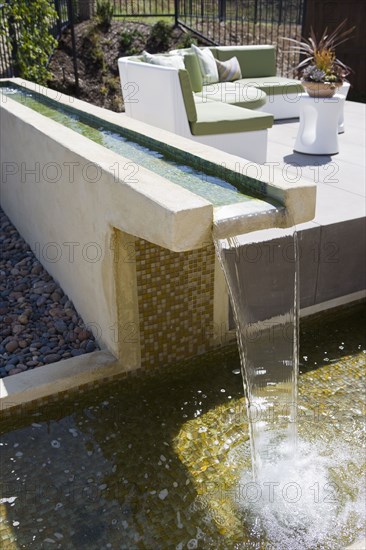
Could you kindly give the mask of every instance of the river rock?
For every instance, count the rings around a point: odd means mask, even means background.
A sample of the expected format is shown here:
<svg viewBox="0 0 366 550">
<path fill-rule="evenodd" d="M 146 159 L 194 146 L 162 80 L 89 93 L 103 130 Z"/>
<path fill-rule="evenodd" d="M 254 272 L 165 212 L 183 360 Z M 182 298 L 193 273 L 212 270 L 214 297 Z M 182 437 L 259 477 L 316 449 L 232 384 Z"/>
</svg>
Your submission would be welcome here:
<svg viewBox="0 0 366 550">
<path fill-rule="evenodd" d="M 28 317 L 24 314 L 23 314 L 18 317 L 19 324 L 20 322 L 23 325 L 27 325 L 29 321 Z"/>
<path fill-rule="evenodd" d="M 53 363 L 58 361 L 62 358 L 61 357 L 60 355 L 56 353 L 51 353 L 53 354 L 46 355 L 44 358 L 44 363 L 47 364 Z"/>
<path fill-rule="evenodd" d="M 8 373 L 9 376 L 21 373 L 22 371 L 23 373 L 22 369 L 21 369 L 17 367 L 18 368 L 15 368 L 11 369 Z"/>
<path fill-rule="evenodd" d="M 87 352 L 94 351 L 97 347 L 91 334 L 84 326 L 71 301 L 59 286 L 45 270 L 0 208 L 0 240 L 2 252 L 0 259 L 0 378 L 15 374 Z"/>
<path fill-rule="evenodd" d="M 18 341 L 14 339 L 15 340 L 12 340 L 5 345 L 5 348 L 8 353 L 13 353 L 18 347 Z"/>
<path fill-rule="evenodd" d="M 85 349 L 87 353 L 93 352 L 95 349 L 95 343 L 92 341 L 88 341 L 86 346 Z"/>
<path fill-rule="evenodd" d="M 17 324 L 13 326 L 12 331 L 14 335 L 15 335 L 19 334 L 25 330 L 25 327 L 21 325 Z"/>
<path fill-rule="evenodd" d="M 56 320 L 54 323 L 54 327 L 58 333 L 62 334 L 67 330 L 67 326 L 65 322 L 61 320 Z"/>
<path fill-rule="evenodd" d="M 42 295 L 42 296 L 39 297 L 36 302 L 37 307 L 41 307 L 42 306 L 46 303 L 47 299 L 46 297 Z"/>
</svg>

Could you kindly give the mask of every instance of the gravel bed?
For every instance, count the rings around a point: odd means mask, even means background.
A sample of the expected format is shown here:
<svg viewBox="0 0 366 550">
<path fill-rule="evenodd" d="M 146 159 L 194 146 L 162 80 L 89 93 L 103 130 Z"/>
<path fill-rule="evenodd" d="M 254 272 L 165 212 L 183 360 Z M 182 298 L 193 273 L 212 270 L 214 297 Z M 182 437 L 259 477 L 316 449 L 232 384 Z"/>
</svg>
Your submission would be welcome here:
<svg viewBox="0 0 366 550">
<path fill-rule="evenodd" d="M 0 263 L 0 377 L 5 377 L 75 356 L 81 355 L 98 349 L 98 345 L 76 311 L 72 303 L 34 255 L 30 248 L 0 208 L 0 246 L 1 250 Z"/>
</svg>

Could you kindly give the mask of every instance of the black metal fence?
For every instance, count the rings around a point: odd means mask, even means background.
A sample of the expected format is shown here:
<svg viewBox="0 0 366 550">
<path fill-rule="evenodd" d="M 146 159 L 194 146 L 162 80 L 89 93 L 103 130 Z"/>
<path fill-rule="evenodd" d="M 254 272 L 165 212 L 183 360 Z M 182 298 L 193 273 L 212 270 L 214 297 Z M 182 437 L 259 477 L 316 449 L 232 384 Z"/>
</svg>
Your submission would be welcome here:
<svg viewBox="0 0 366 550">
<path fill-rule="evenodd" d="M 277 61 L 278 71 L 282 74 L 289 73 L 291 68 L 298 60 L 298 56 L 289 51 L 289 44 L 283 41 L 283 37 L 300 39 L 305 12 L 306 0 L 202 0 L 198 2 L 191 0 L 177 0 L 177 21 L 180 25 L 204 38 L 210 43 L 218 45 L 257 44 L 275 44 L 277 48 Z"/>
<path fill-rule="evenodd" d="M 16 76 L 16 53 L 19 36 L 19 28 L 16 23 L 6 16 L 6 7 L 8 0 L 0 4 L 0 77 L 4 78 Z M 62 32 L 72 21 L 72 0 L 53 0 L 55 9 L 57 15 L 51 23 L 50 28 L 50 32 L 55 38 L 59 38 Z"/>
<path fill-rule="evenodd" d="M 176 8 L 177 0 L 114 0 L 114 17 L 168 17 L 176 18 Z"/>
<path fill-rule="evenodd" d="M 71 1 L 67 0 L 54 0 L 54 4 L 55 10 L 58 16 L 53 22 L 51 29 L 51 33 L 52 33 L 54 37 L 58 39 L 60 37 L 63 30 L 70 25 L 72 18 L 72 14 L 70 8 Z"/>
<path fill-rule="evenodd" d="M 278 50 L 277 57 L 278 70 L 283 74 L 289 73 L 292 65 L 298 61 L 298 56 L 288 51 L 288 47 L 281 37 L 300 38 L 304 19 L 306 0 L 114 0 L 114 17 L 174 17 L 176 23 L 204 39 L 209 43 L 219 45 L 256 44 L 272 43 L 276 45 Z"/>
<path fill-rule="evenodd" d="M 300 38 L 305 14 L 306 0 L 111 0 L 114 4 L 114 17 L 128 18 L 169 17 L 184 28 L 201 37 L 208 43 L 220 45 L 255 44 L 273 43 L 277 46 L 277 59 L 278 71 L 282 74 L 288 74 L 292 66 L 298 61 L 298 57 L 289 51 L 289 47 L 281 37 Z M 14 72 L 18 32 L 16 26 L 4 16 L 4 6 L 8 0 L 0 2 L 0 26 L 2 30 L 0 34 L 0 77 L 14 76 Z M 74 0 L 53 0 L 58 17 L 52 22 L 50 30 L 55 37 L 59 37 L 63 29 L 72 23 L 74 5 L 80 7 L 81 3 Z"/>
</svg>

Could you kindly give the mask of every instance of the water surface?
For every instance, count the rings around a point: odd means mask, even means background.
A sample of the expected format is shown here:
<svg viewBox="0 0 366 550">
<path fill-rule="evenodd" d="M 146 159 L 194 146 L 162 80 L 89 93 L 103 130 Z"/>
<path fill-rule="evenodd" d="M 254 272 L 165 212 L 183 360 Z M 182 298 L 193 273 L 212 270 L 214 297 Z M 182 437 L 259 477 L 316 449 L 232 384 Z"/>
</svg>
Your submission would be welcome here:
<svg viewBox="0 0 366 550">
<path fill-rule="evenodd" d="M 275 510 L 266 502 L 256 501 L 246 476 L 252 476 L 246 410 L 236 346 L 147 375 L 141 375 L 109 384 L 37 410 L 25 409 L 20 417 L 14 416 L 2 423 L 1 452 L 2 473 L 0 538 L 2 549 L 107 549 L 174 548 L 300 550 L 326 549 L 339 550 L 363 534 L 364 510 L 362 492 L 365 469 L 363 448 L 364 426 L 365 323 L 363 307 L 358 306 L 337 315 L 333 314 L 302 322 L 299 388 L 299 436 L 307 450 L 302 462 L 305 475 L 301 478 L 284 478 L 280 471 L 273 480 L 276 498 L 281 497 L 284 486 L 291 481 L 300 484 L 303 495 L 296 504 L 280 499 Z M 316 453 L 313 462 L 309 457 L 309 446 Z M 309 463 L 315 463 L 317 468 L 309 473 Z M 267 510 L 267 515 L 261 517 L 260 510 Z M 289 489 L 288 500 L 295 495 Z"/>
</svg>

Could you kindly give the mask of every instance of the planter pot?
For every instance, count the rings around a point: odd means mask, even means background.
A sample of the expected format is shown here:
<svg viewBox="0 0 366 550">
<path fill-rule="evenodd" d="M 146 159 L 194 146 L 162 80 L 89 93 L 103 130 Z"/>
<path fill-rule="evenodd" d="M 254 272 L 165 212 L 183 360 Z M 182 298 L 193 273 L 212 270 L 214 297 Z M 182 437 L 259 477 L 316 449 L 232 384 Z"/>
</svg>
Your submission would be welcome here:
<svg viewBox="0 0 366 550">
<path fill-rule="evenodd" d="M 310 97 L 327 98 L 333 97 L 337 90 L 342 86 L 343 82 L 319 82 L 301 80 L 302 85 L 306 90 Z"/>
</svg>

